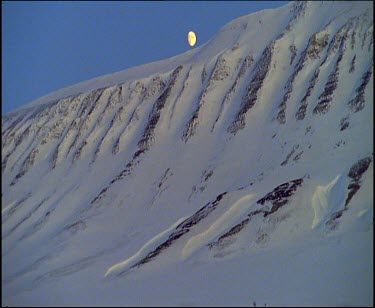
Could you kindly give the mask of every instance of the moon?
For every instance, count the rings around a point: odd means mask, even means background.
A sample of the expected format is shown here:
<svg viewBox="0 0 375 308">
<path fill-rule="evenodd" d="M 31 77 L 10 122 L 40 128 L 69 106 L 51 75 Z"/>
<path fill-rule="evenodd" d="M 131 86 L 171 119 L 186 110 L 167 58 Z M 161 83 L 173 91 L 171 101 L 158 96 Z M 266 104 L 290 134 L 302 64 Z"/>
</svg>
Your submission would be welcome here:
<svg viewBox="0 0 375 308">
<path fill-rule="evenodd" d="M 192 31 L 191 30 L 188 34 L 188 42 L 190 46 L 194 46 L 196 42 L 197 38 L 196 40 L 196 34 Z"/>
</svg>

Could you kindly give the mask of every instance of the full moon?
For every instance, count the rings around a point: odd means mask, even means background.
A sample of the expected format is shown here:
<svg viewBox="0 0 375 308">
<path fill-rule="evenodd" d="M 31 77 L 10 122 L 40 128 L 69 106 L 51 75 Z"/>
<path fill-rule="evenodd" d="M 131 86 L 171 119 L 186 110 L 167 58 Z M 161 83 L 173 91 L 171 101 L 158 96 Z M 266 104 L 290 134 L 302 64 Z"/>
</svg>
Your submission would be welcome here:
<svg viewBox="0 0 375 308">
<path fill-rule="evenodd" d="M 192 31 L 191 30 L 188 34 L 188 41 L 190 46 L 194 46 L 196 42 L 196 34 Z"/>
</svg>

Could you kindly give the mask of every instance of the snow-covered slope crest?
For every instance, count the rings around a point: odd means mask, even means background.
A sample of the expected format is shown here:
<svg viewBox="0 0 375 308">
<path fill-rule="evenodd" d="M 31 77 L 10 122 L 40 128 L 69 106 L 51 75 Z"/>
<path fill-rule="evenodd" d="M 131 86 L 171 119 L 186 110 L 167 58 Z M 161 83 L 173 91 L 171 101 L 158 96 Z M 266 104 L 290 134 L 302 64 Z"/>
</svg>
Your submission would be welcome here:
<svg viewBox="0 0 375 308">
<path fill-rule="evenodd" d="M 373 2 L 306 2 L 302 1 L 238 18 L 225 26 L 207 43 L 183 55 L 98 79 L 62 90 L 27 107 L 2 117 L 2 300 L 5 305 L 98 305 L 241 306 L 259 304 L 282 306 L 317 305 L 373 305 Z"/>
<path fill-rule="evenodd" d="M 248 31 L 246 30 L 248 23 L 250 27 L 258 22 L 257 17 L 259 13 L 253 13 L 234 20 L 223 27 L 216 36 L 201 46 L 195 48 L 180 55 L 167 59 L 146 64 L 118 72 L 109 74 L 78 83 L 78 84 L 67 87 L 51 93 L 36 100 L 27 105 L 16 110 L 16 112 L 43 104 L 62 99 L 63 98 L 91 91 L 98 89 L 112 86 L 144 78 L 153 75 L 163 73 L 170 70 L 179 65 L 190 65 L 199 61 L 204 62 L 214 57 L 225 49 L 230 47 L 241 42 L 237 39 Z M 282 15 L 289 18 L 285 13 L 292 4 L 291 3 L 279 10 L 275 10 L 269 9 L 267 14 L 262 13 L 262 17 L 265 23 L 272 25 L 275 14 L 280 14 L 280 10 Z M 279 19 L 275 21 L 278 23 Z"/>
</svg>

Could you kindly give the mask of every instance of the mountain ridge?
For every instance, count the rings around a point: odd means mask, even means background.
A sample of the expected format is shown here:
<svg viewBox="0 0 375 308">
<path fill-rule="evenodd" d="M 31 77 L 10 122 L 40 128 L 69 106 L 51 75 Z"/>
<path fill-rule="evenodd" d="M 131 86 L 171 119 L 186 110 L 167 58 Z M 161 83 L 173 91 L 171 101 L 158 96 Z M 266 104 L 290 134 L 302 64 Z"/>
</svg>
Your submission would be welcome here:
<svg viewBox="0 0 375 308">
<path fill-rule="evenodd" d="M 44 295 L 48 289 L 65 303 L 129 305 L 156 304 L 248 305 L 255 301 L 270 305 L 326 305 L 357 304 L 372 305 L 371 245 L 373 222 L 373 131 L 369 124 L 373 122 L 373 19 L 371 2 L 299 2 L 238 18 L 224 26 L 212 40 L 190 52 L 156 63 L 163 68 L 151 74 L 147 65 L 136 68 L 144 77 L 119 81 L 127 71 L 104 76 L 101 82 L 116 82 L 112 85 L 98 88 L 88 81 L 89 91 L 79 91 L 72 95 L 10 113 L 2 117 L 2 253 L 3 287 L 6 304 L 51 303 Z M 356 281 L 355 288 L 346 284 L 349 278 Z M 362 261 L 353 265 L 352 256 Z M 246 285 L 253 288 L 250 296 Z"/>
</svg>

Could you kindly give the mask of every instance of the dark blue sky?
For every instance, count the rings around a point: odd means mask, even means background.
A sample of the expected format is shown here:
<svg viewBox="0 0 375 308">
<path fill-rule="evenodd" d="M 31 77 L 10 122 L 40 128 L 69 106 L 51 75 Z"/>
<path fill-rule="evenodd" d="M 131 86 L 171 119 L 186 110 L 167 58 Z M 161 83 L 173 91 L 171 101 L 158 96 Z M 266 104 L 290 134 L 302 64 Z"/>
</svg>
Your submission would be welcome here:
<svg viewBox="0 0 375 308">
<path fill-rule="evenodd" d="M 238 17 L 268 8 L 276 8 L 290 1 L 176 1 L 156 2 L 128 1 L 62 1 L 40 2 L 2 1 L 2 113 L 7 113 L 56 90 L 99 76 L 147 63 L 171 57 L 191 49 L 187 41 L 187 34 L 191 29 L 197 33 L 197 43 L 195 47 L 204 43 L 217 33 L 225 24 Z"/>
</svg>

